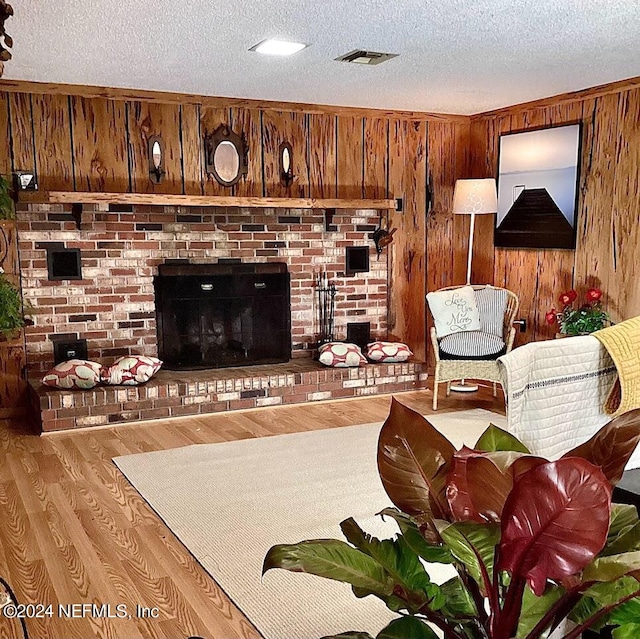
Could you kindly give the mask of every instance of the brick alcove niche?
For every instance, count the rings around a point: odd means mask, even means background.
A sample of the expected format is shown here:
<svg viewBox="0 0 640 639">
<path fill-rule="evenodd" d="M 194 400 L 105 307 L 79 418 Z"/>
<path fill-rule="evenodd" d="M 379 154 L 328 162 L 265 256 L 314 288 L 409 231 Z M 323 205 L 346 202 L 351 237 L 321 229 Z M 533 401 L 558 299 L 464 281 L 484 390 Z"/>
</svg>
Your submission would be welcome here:
<svg viewBox="0 0 640 639">
<path fill-rule="evenodd" d="M 420 362 L 366 366 L 357 370 L 325 369 L 312 359 L 318 338 L 315 277 L 322 270 L 337 285 L 335 320 L 337 340 L 346 338 L 347 322 L 370 322 L 372 339 L 385 339 L 387 327 L 387 254 L 378 257 L 369 236 L 379 222 L 378 211 L 340 211 L 333 217 L 334 231 L 326 232 L 323 211 L 288 209 L 255 209 L 84 204 L 81 229 L 77 228 L 70 204 L 18 204 L 18 232 L 23 293 L 33 306 L 33 325 L 26 330 L 26 346 L 32 405 L 40 416 L 43 430 L 56 430 L 183 415 L 416 389 L 426 386 L 426 365 Z M 87 339 L 88 358 L 109 365 L 118 357 L 129 354 L 158 355 L 153 278 L 160 264 L 179 258 L 198 265 L 233 259 L 254 263 L 285 262 L 291 279 L 291 318 L 292 358 L 290 363 L 192 372 L 163 370 L 144 387 L 99 387 L 91 391 L 63 391 L 44 388 L 39 379 L 53 364 L 55 339 Z M 48 280 L 46 248 L 53 243 L 81 251 L 82 280 Z M 369 271 L 345 275 L 345 248 L 353 245 L 370 247 Z"/>
</svg>

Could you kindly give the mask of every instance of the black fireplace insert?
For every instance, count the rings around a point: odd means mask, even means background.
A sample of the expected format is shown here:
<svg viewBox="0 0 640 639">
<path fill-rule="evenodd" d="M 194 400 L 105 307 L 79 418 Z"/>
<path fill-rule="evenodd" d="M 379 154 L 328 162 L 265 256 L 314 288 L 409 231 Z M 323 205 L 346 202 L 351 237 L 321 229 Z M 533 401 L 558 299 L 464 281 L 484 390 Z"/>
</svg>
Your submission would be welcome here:
<svg viewBox="0 0 640 639">
<path fill-rule="evenodd" d="M 166 264 L 159 265 L 159 274 L 154 279 L 157 320 L 159 357 L 163 360 L 165 368 L 176 370 L 225 367 L 284 362 L 291 358 L 291 328 L 290 279 L 286 264 L 276 263 L 252 264 Z"/>
</svg>

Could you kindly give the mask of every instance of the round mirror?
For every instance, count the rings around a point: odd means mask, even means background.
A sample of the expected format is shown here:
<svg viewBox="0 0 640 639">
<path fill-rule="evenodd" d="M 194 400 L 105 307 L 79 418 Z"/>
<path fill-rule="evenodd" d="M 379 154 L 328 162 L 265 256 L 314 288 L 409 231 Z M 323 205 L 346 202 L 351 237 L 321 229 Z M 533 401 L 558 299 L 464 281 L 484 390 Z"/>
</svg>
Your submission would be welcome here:
<svg viewBox="0 0 640 639">
<path fill-rule="evenodd" d="M 159 141 L 156 140 L 153 144 L 152 149 L 152 159 L 153 165 L 156 169 L 160 169 L 162 161 L 162 150 Z"/>
<path fill-rule="evenodd" d="M 240 168 L 240 157 L 236 146 L 231 142 L 227 140 L 223 140 L 218 145 L 214 152 L 213 165 L 218 178 L 223 182 L 232 183 L 237 179 Z"/>
</svg>

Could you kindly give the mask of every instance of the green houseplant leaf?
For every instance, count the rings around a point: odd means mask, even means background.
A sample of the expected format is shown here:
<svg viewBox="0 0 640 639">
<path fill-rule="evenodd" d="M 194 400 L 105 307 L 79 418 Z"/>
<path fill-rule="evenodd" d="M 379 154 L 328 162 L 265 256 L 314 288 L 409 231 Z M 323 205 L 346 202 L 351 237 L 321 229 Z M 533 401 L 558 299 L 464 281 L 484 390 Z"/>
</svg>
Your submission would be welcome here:
<svg viewBox="0 0 640 639">
<path fill-rule="evenodd" d="M 498 524 L 479 524 L 472 522 L 465 522 L 451 523 L 438 521 L 437 525 L 440 535 L 453 554 L 467 569 L 470 575 L 486 595 L 490 591 L 493 578 L 493 569 L 495 549 L 500 539 L 500 528 Z"/>
<path fill-rule="evenodd" d="M 536 596 L 530 588 L 526 587 L 524 591 L 522 605 L 516 635 L 516 639 L 524 639 L 533 629 L 540 620 L 562 596 L 564 592 L 562 588 L 548 589 L 542 596 Z"/>
<path fill-rule="evenodd" d="M 417 555 L 429 563 L 454 563 L 454 558 L 446 546 L 439 544 L 439 545 L 428 543 L 422 535 L 418 526 L 414 519 L 398 510 L 394 508 L 387 508 L 378 513 L 382 516 L 389 516 L 395 520 L 403 536 L 404 540 Z"/>
<path fill-rule="evenodd" d="M 330 539 L 311 540 L 289 545 L 276 545 L 269 550 L 264 561 L 262 574 L 273 568 L 281 568 L 295 572 L 302 572 L 348 583 L 356 587 L 365 589 L 373 593 L 384 595 L 391 595 L 393 590 L 393 580 L 376 560 L 342 541 Z"/>
<path fill-rule="evenodd" d="M 377 464 L 383 485 L 391 501 L 404 512 L 419 519 L 429 521 L 433 517 L 447 520 L 449 514 L 445 494 L 447 469 L 455 451 L 454 446 L 442 435 L 421 415 L 393 399 L 389 416 L 382 426 L 378 442 Z M 437 536 L 431 531 L 425 532 L 430 541 L 437 541 Z"/>
<path fill-rule="evenodd" d="M 604 474 L 613 486 L 620 481 L 626 465 L 640 440 L 640 409 L 636 409 L 613 419 L 608 423 L 586 442 L 566 453 L 563 457 L 582 457 L 596 466 L 600 466 Z"/>
<path fill-rule="evenodd" d="M 0 274 L 0 333 L 6 338 L 10 338 L 14 333 L 25 325 L 22 298 L 19 289 L 15 286 L 2 274 Z"/>
<path fill-rule="evenodd" d="M 407 616 L 391 621 L 376 637 L 376 639 L 438 639 L 434 631 L 422 621 L 415 617 Z"/>
<path fill-rule="evenodd" d="M 603 547 L 606 541 L 610 518 L 611 487 L 605 476 L 594 466 L 581 458 L 567 458 L 538 466 L 523 475 L 514 487 L 504 506 L 498 568 L 518 577 L 526 578 L 533 592 L 539 596 L 543 593 L 548 579 L 560 580 L 576 573 L 589 564 Z"/>
<path fill-rule="evenodd" d="M 597 558 L 584 568 L 583 579 L 585 582 L 596 581 L 613 581 L 636 571 L 640 570 L 640 551 L 629 552 Z"/>
<path fill-rule="evenodd" d="M 518 440 L 515 436 L 491 423 L 481 436 L 474 447 L 475 450 L 490 452 L 503 451 L 511 451 L 529 454 L 530 452 L 524 444 Z"/>
<path fill-rule="evenodd" d="M 402 599 L 408 603 L 411 610 L 417 611 L 426 604 L 436 609 L 444 603 L 438 586 L 432 583 L 429 576 L 417 555 L 404 540 L 402 536 L 395 540 L 386 539 L 382 541 L 364 532 L 353 519 L 349 518 L 341 523 L 341 529 L 348 541 L 361 551 L 376 560 L 392 578 L 394 582 L 394 594 L 398 591 L 399 586 L 402 590 Z"/>
</svg>

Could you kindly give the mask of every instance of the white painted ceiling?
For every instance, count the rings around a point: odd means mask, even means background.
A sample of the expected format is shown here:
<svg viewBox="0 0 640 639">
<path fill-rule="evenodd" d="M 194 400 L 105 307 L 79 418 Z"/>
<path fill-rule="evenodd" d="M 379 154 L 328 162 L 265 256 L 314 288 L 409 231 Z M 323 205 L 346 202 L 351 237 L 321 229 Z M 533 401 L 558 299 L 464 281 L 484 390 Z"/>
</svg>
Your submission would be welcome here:
<svg viewBox="0 0 640 639">
<path fill-rule="evenodd" d="M 5 78 L 107 86 L 286 101 L 469 114 L 640 75 L 640 2 L 633 0 L 351 0 L 12 0 L 16 15 L 5 24 L 14 39 L 13 60 L 6 64 Z M 247 49 L 269 36 L 309 43 L 308 48 L 289 58 L 261 56 Z M 333 61 L 337 56 L 359 48 L 401 54 L 398 58 L 373 67 Z"/>
</svg>

